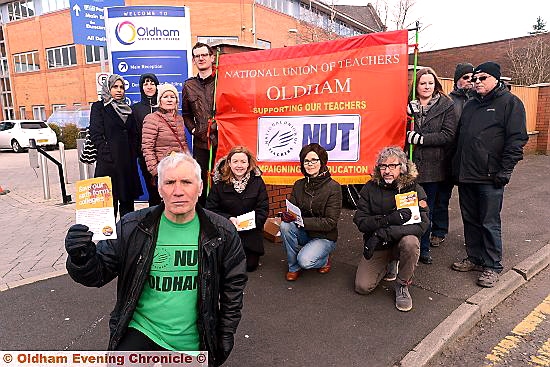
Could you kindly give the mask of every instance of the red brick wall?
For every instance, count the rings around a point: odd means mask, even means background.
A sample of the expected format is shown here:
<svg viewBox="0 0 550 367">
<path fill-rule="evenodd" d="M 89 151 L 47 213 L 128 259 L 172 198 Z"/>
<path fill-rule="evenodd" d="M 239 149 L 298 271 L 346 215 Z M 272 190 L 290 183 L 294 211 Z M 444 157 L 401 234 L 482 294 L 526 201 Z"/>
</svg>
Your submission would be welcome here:
<svg viewBox="0 0 550 367">
<path fill-rule="evenodd" d="M 284 185 L 280 186 L 270 185 L 266 185 L 268 193 L 269 199 L 269 217 L 274 217 L 277 213 L 285 210 L 286 208 L 285 201 L 289 196 L 292 190 L 292 186 Z"/>
<path fill-rule="evenodd" d="M 537 152 L 545 154 L 550 154 L 550 85 L 542 87 L 539 87 L 538 105 L 537 114 L 537 119 L 536 130 L 539 131 L 537 142 Z"/>
<path fill-rule="evenodd" d="M 455 68 L 458 63 L 469 62 L 476 66 L 487 61 L 494 61 L 500 64 L 503 77 L 510 77 L 511 63 L 507 54 L 510 47 L 519 48 L 525 47 L 531 41 L 533 36 L 526 36 L 513 39 L 492 42 L 460 47 L 425 52 L 420 51 L 418 57 L 418 65 L 432 67 L 440 77 L 453 78 Z M 546 33 L 535 37 L 542 37 L 546 43 L 550 43 L 550 33 Z M 409 55 L 409 63 L 413 64 L 413 55 Z"/>
</svg>

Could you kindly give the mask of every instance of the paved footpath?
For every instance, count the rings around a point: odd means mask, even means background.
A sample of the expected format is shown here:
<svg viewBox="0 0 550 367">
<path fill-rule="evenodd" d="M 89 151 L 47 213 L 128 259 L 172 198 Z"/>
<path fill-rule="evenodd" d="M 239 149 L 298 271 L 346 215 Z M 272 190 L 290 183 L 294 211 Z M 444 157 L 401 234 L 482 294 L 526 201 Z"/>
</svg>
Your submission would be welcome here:
<svg viewBox="0 0 550 367">
<path fill-rule="evenodd" d="M 504 272 L 498 287 L 491 290 L 482 290 L 474 284 L 478 273 L 458 273 L 448 269 L 451 263 L 464 257 L 462 229 L 456 193 L 451 204 L 451 228 L 447 241 L 439 248 L 433 250 L 434 265 L 418 265 L 411 291 L 414 303 L 413 311 L 406 313 L 398 312 L 393 305 L 393 283 L 383 282 L 370 296 L 359 296 L 352 291 L 356 266 L 361 254 L 361 235 L 352 222 L 353 211 L 344 209 L 340 222 L 340 235 L 333 259 L 333 270 L 325 276 L 313 271 L 306 272 L 297 282 L 290 284 L 284 280 L 285 256 L 280 246 L 265 241 L 266 254 L 258 271 L 251 274 L 246 290 L 242 322 L 237 332 L 235 349 L 228 362 L 227 366 L 389 366 L 396 364 L 403 366 L 422 366 L 448 342 L 465 330 L 548 263 L 550 256 L 549 200 L 550 196 L 550 156 L 528 156 L 518 166 L 506 191 L 503 210 Z M 63 241 L 67 228 L 74 222 L 74 204 L 60 205 L 62 201 L 55 166 L 50 165 L 51 200 L 43 200 L 40 172 L 35 173 L 29 166 L 27 154 L 0 152 L 0 186 L 12 192 L 0 197 L 0 249 L 0 308 L 5 316 L 0 319 L 0 350 L 100 350 L 105 348 L 108 331 L 107 321 L 114 302 L 114 282 L 101 289 L 89 289 L 76 284 L 64 273 L 65 256 Z M 75 150 L 67 151 L 68 193 L 74 195 L 73 182 L 79 178 Z"/>
</svg>

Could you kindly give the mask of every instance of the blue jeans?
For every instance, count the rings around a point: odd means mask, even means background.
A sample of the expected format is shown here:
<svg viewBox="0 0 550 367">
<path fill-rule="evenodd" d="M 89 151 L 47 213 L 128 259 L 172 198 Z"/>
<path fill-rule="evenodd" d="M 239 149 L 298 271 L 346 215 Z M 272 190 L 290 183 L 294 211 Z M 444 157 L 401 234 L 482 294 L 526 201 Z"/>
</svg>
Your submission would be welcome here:
<svg viewBox="0 0 550 367">
<path fill-rule="evenodd" d="M 435 205 L 433 211 L 431 225 L 431 235 L 443 238 L 448 234 L 449 222 L 449 214 L 448 209 L 451 196 L 454 185 L 451 181 L 445 181 L 439 183 L 439 189 L 436 195 L 436 200 Z"/>
<path fill-rule="evenodd" d="M 491 184 L 478 184 L 462 183 L 458 185 L 459 193 L 459 200 L 464 228 L 464 236 L 466 244 L 466 249 L 469 260 L 478 265 L 491 268 L 497 272 L 501 272 L 503 268 L 501 264 L 502 256 L 501 222 L 500 213 L 502 208 L 503 196 L 503 188 L 496 188 Z"/>
<path fill-rule="evenodd" d="M 282 222 L 280 228 L 283 244 L 286 250 L 288 263 L 289 272 L 295 272 L 304 269 L 319 268 L 326 265 L 329 256 L 336 246 L 336 242 L 327 239 L 317 238 L 311 238 L 305 229 L 297 226 L 293 223 Z"/>
<path fill-rule="evenodd" d="M 420 245 L 420 256 L 429 256 L 430 250 L 430 235 L 431 231 L 432 219 L 433 214 L 437 195 L 439 190 L 440 182 L 428 182 L 426 183 L 422 183 L 420 184 L 424 190 L 427 196 L 427 202 L 429 209 L 429 224 L 428 228 L 421 238 Z"/>
</svg>

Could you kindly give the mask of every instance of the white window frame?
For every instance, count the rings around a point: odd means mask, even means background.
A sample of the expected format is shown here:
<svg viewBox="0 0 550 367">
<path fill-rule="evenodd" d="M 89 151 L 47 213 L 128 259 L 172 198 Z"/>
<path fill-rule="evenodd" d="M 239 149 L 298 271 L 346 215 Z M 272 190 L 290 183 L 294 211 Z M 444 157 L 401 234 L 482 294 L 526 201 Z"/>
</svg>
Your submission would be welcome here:
<svg viewBox="0 0 550 367">
<path fill-rule="evenodd" d="M 38 120 L 46 121 L 46 117 L 45 106 L 43 105 L 34 105 L 32 106 L 33 110 L 33 119 Z"/>
<path fill-rule="evenodd" d="M 226 41 L 233 42 L 237 42 L 239 41 L 239 37 L 235 36 L 197 36 L 197 42 L 205 43 L 206 44 L 210 44 L 216 42 L 228 42 Z"/>
<path fill-rule="evenodd" d="M 9 21 L 14 21 L 27 18 L 32 17 L 36 15 L 33 0 L 21 0 L 17 1 L 14 1 L 7 4 L 8 17 Z M 23 15 L 23 10 L 24 8 L 27 14 Z"/>
<path fill-rule="evenodd" d="M 90 45 L 85 45 L 84 50 L 85 48 L 85 56 L 86 64 L 100 63 L 101 61 L 101 57 L 100 52 L 99 50 L 100 46 Z M 104 60 L 108 60 L 108 55 L 107 48 L 103 45 Z"/>
<path fill-rule="evenodd" d="M 13 55 L 13 61 L 14 65 L 15 73 L 22 73 L 38 71 L 40 70 L 40 64 L 38 51 L 31 51 L 29 52 L 21 53 Z"/>
<path fill-rule="evenodd" d="M 65 108 L 66 108 L 66 105 L 64 104 L 52 104 L 52 113 L 54 113 L 58 110 Z"/>
<path fill-rule="evenodd" d="M 68 8 L 70 7 L 70 3 L 69 0 L 42 0 L 42 12 L 45 13 L 56 11 Z"/>
<path fill-rule="evenodd" d="M 73 43 L 72 45 L 68 45 L 51 48 L 46 49 L 48 69 L 52 69 L 69 67 L 77 65 L 76 47 Z"/>
<path fill-rule="evenodd" d="M 20 119 L 25 120 L 26 118 L 26 108 L 25 106 L 21 106 L 19 107 Z"/>
</svg>

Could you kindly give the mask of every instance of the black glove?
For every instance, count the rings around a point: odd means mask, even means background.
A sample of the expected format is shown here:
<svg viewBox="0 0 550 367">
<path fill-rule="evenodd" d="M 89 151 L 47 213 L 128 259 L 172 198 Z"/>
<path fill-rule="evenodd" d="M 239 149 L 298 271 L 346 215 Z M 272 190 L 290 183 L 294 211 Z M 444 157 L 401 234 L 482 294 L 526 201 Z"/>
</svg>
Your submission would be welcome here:
<svg viewBox="0 0 550 367">
<path fill-rule="evenodd" d="M 92 240 L 93 234 L 86 225 L 76 224 L 69 228 L 65 240 L 65 248 L 73 263 L 77 265 L 84 265 L 89 259 L 95 255 L 96 247 Z"/>
<path fill-rule="evenodd" d="M 412 211 L 408 208 L 403 208 L 395 211 L 388 215 L 383 218 L 382 219 L 382 223 L 384 226 L 395 225 L 401 225 L 405 223 L 410 220 L 412 216 Z"/>
<path fill-rule="evenodd" d="M 378 246 L 382 245 L 384 241 L 375 233 L 368 239 L 364 238 L 364 244 L 363 255 L 366 260 L 367 260 L 371 259 L 374 253 L 374 251 Z"/>
<path fill-rule="evenodd" d="M 494 177 L 493 178 L 493 183 L 495 188 L 501 188 L 505 186 L 505 185 L 509 183 L 511 176 L 511 172 L 499 171 L 501 172 L 496 173 Z"/>
<path fill-rule="evenodd" d="M 407 140 L 409 144 L 420 145 L 422 145 L 424 141 L 424 137 L 419 133 L 415 131 L 407 131 Z"/>
<path fill-rule="evenodd" d="M 220 365 L 224 363 L 229 356 L 233 348 L 234 344 L 234 335 L 231 333 L 224 333 L 219 337 L 218 344 L 218 355 L 216 361 L 216 365 Z"/>
</svg>

